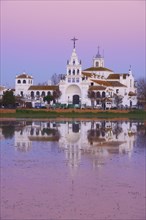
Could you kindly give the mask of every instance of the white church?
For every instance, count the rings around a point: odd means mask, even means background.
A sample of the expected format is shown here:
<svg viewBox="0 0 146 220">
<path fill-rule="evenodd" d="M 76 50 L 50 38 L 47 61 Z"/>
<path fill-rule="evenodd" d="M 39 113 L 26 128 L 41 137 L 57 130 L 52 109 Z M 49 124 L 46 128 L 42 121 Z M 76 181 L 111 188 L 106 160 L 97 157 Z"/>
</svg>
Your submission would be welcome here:
<svg viewBox="0 0 146 220">
<path fill-rule="evenodd" d="M 44 105 L 47 104 L 43 102 L 43 97 L 51 94 L 55 91 L 60 91 L 60 96 L 57 102 L 65 106 L 82 107 L 107 108 L 109 109 L 113 107 L 113 108 L 119 105 L 125 107 L 131 107 L 137 105 L 137 89 L 135 83 L 134 77 L 130 68 L 127 73 L 116 73 L 112 70 L 105 67 L 104 62 L 104 57 L 100 55 L 99 47 L 97 54 L 93 59 L 92 66 L 86 69 L 82 70 L 82 66 L 81 62 L 78 57 L 76 50 L 76 38 L 73 38 L 73 48 L 70 59 L 67 63 L 66 72 L 64 79 L 61 79 L 57 85 L 33 85 L 33 77 L 25 73 L 16 76 L 15 83 L 15 96 L 21 96 L 34 105 L 31 106 L 35 106 L 35 102 L 39 102 Z"/>
</svg>

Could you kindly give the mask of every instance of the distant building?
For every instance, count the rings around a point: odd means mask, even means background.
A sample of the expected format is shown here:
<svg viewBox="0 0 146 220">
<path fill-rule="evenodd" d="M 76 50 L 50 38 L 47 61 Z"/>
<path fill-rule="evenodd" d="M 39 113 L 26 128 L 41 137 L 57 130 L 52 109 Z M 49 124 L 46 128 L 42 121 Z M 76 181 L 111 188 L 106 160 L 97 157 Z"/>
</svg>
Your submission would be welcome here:
<svg viewBox="0 0 146 220">
<path fill-rule="evenodd" d="M 28 75 L 24 73 L 16 77 L 15 84 L 15 95 L 22 96 L 30 101 L 38 100 L 42 100 L 43 97 L 49 94 L 53 94 L 53 91 L 60 90 L 61 94 L 60 99 L 59 97 L 58 102 L 62 104 L 82 107 L 91 106 L 97 108 L 108 108 L 120 106 L 125 106 L 130 107 L 137 104 L 137 89 L 135 85 L 135 81 L 131 69 L 131 67 L 127 73 L 114 73 L 114 71 L 104 66 L 104 57 L 100 55 L 99 47 L 97 53 L 93 60 L 93 65 L 83 71 L 81 62 L 78 58 L 76 51 L 75 44 L 76 38 L 73 39 L 74 44 L 71 56 L 69 61 L 67 61 L 66 74 L 64 79 L 61 79 L 58 85 L 50 85 L 33 85 L 33 77 Z"/>
</svg>

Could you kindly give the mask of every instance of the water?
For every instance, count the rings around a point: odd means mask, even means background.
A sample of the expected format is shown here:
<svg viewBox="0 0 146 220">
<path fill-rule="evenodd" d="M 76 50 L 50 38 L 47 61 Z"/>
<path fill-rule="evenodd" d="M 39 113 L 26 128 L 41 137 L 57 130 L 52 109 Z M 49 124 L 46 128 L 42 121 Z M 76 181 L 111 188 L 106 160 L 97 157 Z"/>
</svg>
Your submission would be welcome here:
<svg viewBox="0 0 146 220">
<path fill-rule="evenodd" d="M 2 120 L 0 126 L 1 152 L 1 180 L 0 185 L 1 195 L 0 199 L 1 213 L 1 219 L 6 220 L 44 220 L 72 219 L 76 220 L 80 219 L 85 220 L 142 220 L 146 219 L 146 190 L 145 186 L 146 180 L 146 153 L 146 126 L 144 122 L 132 121 L 114 121 L 105 120 L 99 121 L 91 120 L 66 121 L 40 120 L 18 120 L 9 121 Z"/>
</svg>

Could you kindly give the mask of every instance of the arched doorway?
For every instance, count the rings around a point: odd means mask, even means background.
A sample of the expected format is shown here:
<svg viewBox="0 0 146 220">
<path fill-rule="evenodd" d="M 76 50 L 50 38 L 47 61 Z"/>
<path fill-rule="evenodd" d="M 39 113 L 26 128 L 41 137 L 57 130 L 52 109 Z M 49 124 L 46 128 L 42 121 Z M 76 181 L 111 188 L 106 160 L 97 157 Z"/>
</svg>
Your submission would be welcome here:
<svg viewBox="0 0 146 220">
<path fill-rule="evenodd" d="M 66 90 L 65 93 L 66 94 L 65 97 L 67 103 L 69 104 L 78 105 L 82 103 L 80 103 L 81 101 L 81 96 L 82 98 L 81 91 L 81 90 L 79 86 L 77 85 L 71 84 L 73 85 L 69 85 Z"/>
<path fill-rule="evenodd" d="M 73 95 L 73 104 L 75 105 L 76 104 L 80 104 L 79 101 L 80 103 L 79 96 L 80 95 Z"/>
</svg>

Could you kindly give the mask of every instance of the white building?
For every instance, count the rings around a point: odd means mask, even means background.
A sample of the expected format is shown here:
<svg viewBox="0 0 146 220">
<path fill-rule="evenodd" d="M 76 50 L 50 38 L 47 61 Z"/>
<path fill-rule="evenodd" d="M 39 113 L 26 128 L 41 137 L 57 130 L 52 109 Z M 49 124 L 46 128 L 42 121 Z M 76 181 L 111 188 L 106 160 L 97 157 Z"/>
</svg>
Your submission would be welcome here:
<svg viewBox="0 0 146 220">
<path fill-rule="evenodd" d="M 100 106 L 105 107 L 105 106 L 109 108 L 118 104 L 115 101 L 115 96 L 122 100 L 121 105 L 129 107 L 137 104 L 137 91 L 131 69 L 130 69 L 128 73 L 115 73 L 109 69 L 104 66 L 104 57 L 101 56 L 99 52 L 99 47 L 97 55 L 93 59 L 93 66 L 82 71 L 81 61 L 79 61 L 76 51 L 75 44 L 76 39 L 72 39 L 74 40 L 74 47 L 70 59 L 67 64 L 67 70 L 66 74 L 65 79 L 60 81 L 59 86 L 60 92 L 61 90 L 62 95 L 59 101 L 62 103 L 86 106 L 92 106 L 96 107 Z"/>
<path fill-rule="evenodd" d="M 46 96 L 53 93 L 55 91 L 60 89 L 61 95 L 58 101 L 61 104 L 70 105 L 77 107 L 83 107 L 87 106 L 107 108 L 115 107 L 120 105 L 130 107 L 137 104 L 137 90 L 135 84 L 134 77 L 132 73 L 131 69 L 126 73 L 114 73 L 114 71 L 104 66 L 104 57 L 101 56 L 98 47 L 98 53 L 93 59 L 93 65 L 85 70 L 82 70 L 82 65 L 76 52 L 75 43 L 77 39 L 73 38 L 74 44 L 70 59 L 67 63 L 65 78 L 60 80 L 59 84 L 54 86 L 52 85 L 37 85 L 33 85 L 33 77 L 28 75 L 24 73 L 16 77 L 15 86 L 15 95 L 19 95 L 24 97 L 32 101 L 40 99 L 42 102 L 42 97 Z"/>
<path fill-rule="evenodd" d="M 27 97 L 28 95 L 28 91 L 29 87 L 33 85 L 33 78 L 34 77 L 30 76 L 24 72 L 23 73 L 17 76 L 16 74 L 15 83 L 15 95 L 20 96 L 22 96 Z"/>
</svg>

